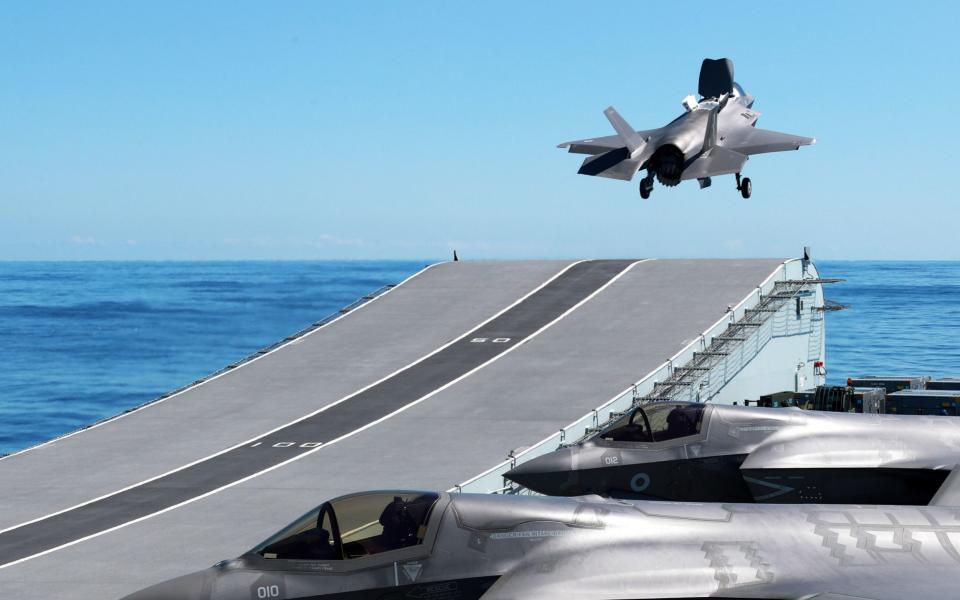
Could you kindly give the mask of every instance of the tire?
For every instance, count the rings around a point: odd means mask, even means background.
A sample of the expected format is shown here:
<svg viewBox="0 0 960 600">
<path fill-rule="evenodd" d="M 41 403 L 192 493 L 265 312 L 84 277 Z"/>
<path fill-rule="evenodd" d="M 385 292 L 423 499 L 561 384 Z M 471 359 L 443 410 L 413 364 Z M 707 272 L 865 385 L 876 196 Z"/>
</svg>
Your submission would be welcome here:
<svg viewBox="0 0 960 600">
<path fill-rule="evenodd" d="M 742 197 L 745 199 L 749 199 L 752 194 L 752 181 L 748 178 L 744 178 L 741 183 L 740 189 Z"/>
<path fill-rule="evenodd" d="M 641 198 L 645 200 L 649 198 L 651 194 L 653 188 L 652 183 L 647 183 L 646 179 L 641 180 L 639 188 Z"/>
</svg>

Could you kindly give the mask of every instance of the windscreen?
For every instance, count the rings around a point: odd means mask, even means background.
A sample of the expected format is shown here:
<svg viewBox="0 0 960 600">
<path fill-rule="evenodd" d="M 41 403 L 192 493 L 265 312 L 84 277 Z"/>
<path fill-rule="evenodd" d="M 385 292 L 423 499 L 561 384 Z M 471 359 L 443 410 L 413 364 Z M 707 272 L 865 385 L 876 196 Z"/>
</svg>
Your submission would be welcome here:
<svg viewBox="0 0 960 600">
<path fill-rule="evenodd" d="M 702 426 L 705 405 L 700 403 L 650 403 L 637 408 L 614 423 L 600 434 L 601 439 L 620 442 L 660 442 L 699 434 Z"/>
<path fill-rule="evenodd" d="M 422 542 L 430 510 L 438 498 L 435 493 L 421 494 L 382 493 L 352 496 L 334 502 L 333 506 L 340 532 L 344 558 L 357 558 L 416 545 Z"/>
<path fill-rule="evenodd" d="M 335 560 L 341 558 L 337 544 L 329 504 L 325 504 L 308 513 L 263 543 L 255 551 L 266 559 L 312 560 Z"/>
<path fill-rule="evenodd" d="M 431 510 L 439 496 L 435 493 L 385 492 L 353 495 L 326 503 L 303 516 L 256 548 L 255 552 L 268 559 L 309 560 L 338 560 L 358 558 L 422 544 Z"/>
<path fill-rule="evenodd" d="M 649 430 L 646 426 L 643 414 L 638 407 L 633 411 L 620 418 L 600 434 L 601 439 L 608 441 L 627 442 L 653 442 Z"/>
</svg>

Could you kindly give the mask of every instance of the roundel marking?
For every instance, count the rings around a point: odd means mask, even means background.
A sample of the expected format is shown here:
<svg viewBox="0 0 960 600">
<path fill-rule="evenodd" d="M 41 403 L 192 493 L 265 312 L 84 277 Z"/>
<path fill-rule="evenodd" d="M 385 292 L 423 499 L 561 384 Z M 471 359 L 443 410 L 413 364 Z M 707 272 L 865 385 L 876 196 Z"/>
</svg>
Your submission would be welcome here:
<svg viewBox="0 0 960 600">
<path fill-rule="evenodd" d="M 648 488 L 651 482 L 650 476 L 642 472 L 632 476 L 630 483 L 630 488 L 636 492 L 643 492 Z"/>
</svg>

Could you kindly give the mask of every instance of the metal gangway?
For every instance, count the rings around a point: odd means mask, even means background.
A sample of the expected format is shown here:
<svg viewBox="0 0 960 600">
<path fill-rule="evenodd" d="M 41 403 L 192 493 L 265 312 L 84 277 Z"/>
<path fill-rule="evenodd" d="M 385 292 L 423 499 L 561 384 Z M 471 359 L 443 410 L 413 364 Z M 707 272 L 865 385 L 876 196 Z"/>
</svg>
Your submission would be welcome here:
<svg viewBox="0 0 960 600">
<path fill-rule="evenodd" d="M 775 336 L 795 333 L 789 329 L 805 330 L 815 339 L 822 335 L 822 315 L 809 317 L 810 323 L 804 323 L 801 293 L 812 285 L 837 283 L 840 279 L 794 279 L 776 282 L 771 293 L 761 296 L 756 306 L 744 309 L 742 318 L 729 324 L 723 332 L 713 337 L 705 349 L 693 352 L 691 360 L 681 366 L 672 366 L 666 379 L 654 382 L 652 392 L 636 395 L 627 410 L 610 412 L 607 421 L 586 429 L 583 436 L 567 445 L 580 443 L 595 436 L 610 424 L 640 405 L 656 402 L 682 401 L 691 402 L 702 402 L 713 396 L 754 356 Z M 784 314 L 796 302 L 795 314 L 800 320 L 793 321 L 796 327 L 790 328 L 791 322 Z M 778 315 L 784 317 L 782 324 L 772 323 Z M 767 325 L 772 325 L 766 330 L 762 329 Z"/>
</svg>

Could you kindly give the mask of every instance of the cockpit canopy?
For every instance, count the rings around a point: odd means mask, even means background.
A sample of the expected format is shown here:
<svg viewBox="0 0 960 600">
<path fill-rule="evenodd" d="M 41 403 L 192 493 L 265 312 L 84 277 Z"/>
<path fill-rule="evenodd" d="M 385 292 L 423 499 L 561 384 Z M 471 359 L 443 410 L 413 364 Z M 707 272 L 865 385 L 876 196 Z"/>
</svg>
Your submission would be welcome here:
<svg viewBox="0 0 960 600">
<path fill-rule="evenodd" d="M 704 417 L 705 405 L 701 403 L 685 403 L 663 402 L 646 404 L 637 407 L 613 423 L 598 435 L 600 440 L 619 442 L 641 442 L 648 443 L 659 442 L 697 435 L 701 432 Z"/>
<path fill-rule="evenodd" d="M 439 497 L 437 493 L 409 492 L 371 492 L 347 496 L 325 503 L 311 511 L 258 546 L 252 551 L 267 559 L 314 560 L 343 560 L 359 558 L 422 544 L 426 531 L 426 525 L 432 509 Z"/>
</svg>

